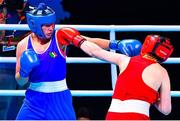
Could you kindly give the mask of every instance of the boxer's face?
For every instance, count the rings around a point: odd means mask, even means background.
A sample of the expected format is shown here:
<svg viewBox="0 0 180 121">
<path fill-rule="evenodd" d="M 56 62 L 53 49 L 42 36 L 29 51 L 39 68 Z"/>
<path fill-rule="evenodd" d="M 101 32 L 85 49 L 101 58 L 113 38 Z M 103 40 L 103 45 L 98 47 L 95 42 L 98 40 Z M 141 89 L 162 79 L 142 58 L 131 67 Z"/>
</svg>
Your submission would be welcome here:
<svg viewBox="0 0 180 121">
<path fill-rule="evenodd" d="M 42 26 L 42 30 L 46 38 L 46 39 L 50 39 L 51 38 L 55 28 L 55 24 L 54 23 L 52 24 L 46 24 Z"/>
</svg>

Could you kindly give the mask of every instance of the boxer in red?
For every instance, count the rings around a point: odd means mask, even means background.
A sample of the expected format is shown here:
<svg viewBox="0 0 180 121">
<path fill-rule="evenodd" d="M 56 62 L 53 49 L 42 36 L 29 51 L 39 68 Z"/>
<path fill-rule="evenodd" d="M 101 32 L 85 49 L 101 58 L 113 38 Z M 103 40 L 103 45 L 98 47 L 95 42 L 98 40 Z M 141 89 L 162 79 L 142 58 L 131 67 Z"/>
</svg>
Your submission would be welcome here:
<svg viewBox="0 0 180 121">
<path fill-rule="evenodd" d="M 169 76 L 167 70 L 160 65 L 163 62 L 171 55 L 173 51 L 173 47 L 169 39 L 158 35 L 148 35 L 145 39 L 144 43 L 143 43 L 140 55 L 135 56 L 133 57 L 129 57 L 123 54 L 113 53 L 100 48 L 100 47 L 88 41 L 84 41 L 81 45 L 80 48 L 88 54 L 95 57 L 100 59 L 105 60 L 111 63 L 117 64 L 120 70 L 120 73 L 117 80 L 113 96 L 112 97 L 112 101 L 106 116 L 106 120 L 150 120 L 149 113 L 149 109 L 151 105 L 154 105 L 159 111 L 165 115 L 168 115 L 171 111 L 171 104 L 170 85 L 170 81 Z"/>
</svg>

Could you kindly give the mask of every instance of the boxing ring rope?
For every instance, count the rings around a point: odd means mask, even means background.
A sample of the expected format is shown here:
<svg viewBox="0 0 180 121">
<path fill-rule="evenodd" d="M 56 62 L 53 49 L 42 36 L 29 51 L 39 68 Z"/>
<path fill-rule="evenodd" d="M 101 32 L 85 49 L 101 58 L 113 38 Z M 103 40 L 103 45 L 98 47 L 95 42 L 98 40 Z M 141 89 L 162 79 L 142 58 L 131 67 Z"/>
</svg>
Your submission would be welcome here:
<svg viewBox="0 0 180 121">
<path fill-rule="evenodd" d="M 180 32 L 180 26 L 176 25 L 165 25 L 167 26 L 163 25 L 56 25 L 55 29 L 58 29 L 64 27 L 72 27 L 78 29 L 80 31 L 92 31 L 107 32 L 111 32 L 109 31 L 113 30 L 117 32 L 130 32 L 145 31 L 150 32 L 148 31 L 161 32 Z M 29 30 L 28 25 L 26 24 L 1 24 L 0 26 L 0 30 L 15 30 L 13 29 L 22 30 Z"/>
<path fill-rule="evenodd" d="M 180 32 L 180 26 L 170 25 L 171 26 L 155 25 L 56 25 L 55 29 L 58 29 L 64 27 L 72 27 L 77 29 L 80 31 L 89 31 L 106 32 L 110 32 L 110 40 L 114 40 L 116 32 L 128 32 L 147 31 L 166 32 Z M 112 96 L 113 90 L 102 91 L 98 91 L 94 90 L 95 91 L 85 90 L 71 90 L 73 96 Z M 109 63 L 104 61 L 90 57 L 83 58 L 77 57 L 68 57 L 66 62 L 69 63 L 99 63 L 97 64 Z M 0 30 L 15 30 L 13 29 L 20 30 L 29 30 L 29 29 L 28 25 L 24 24 L 19 25 L 15 24 L 1 24 L 0 26 Z M 24 96 L 25 94 L 25 90 L 0 90 L 0 96 Z M 117 69 L 116 65 L 112 64 L 111 65 L 111 75 L 112 87 L 114 90 L 114 86 L 117 78 Z M 0 57 L 0 64 L 3 63 L 16 63 L 16 58 L 14 57 Z M 172 58 L 170 58 L 166 61 L 163 63 L 168 64 L 180 64 L 180 58 L 176 57 Z M 174 97 L 180 97 L 180 91 L 171 91 L 171 96 Z M 116 52 L 113 50 L 109 50 L 114 52 Z"/>
<path fill-rule="evenodd" d="M 87 63 L 85 64 L 90 63 L 95 63 L 99 64 L 108 63 L 108 62 L 98 59 L 90 57 L 67 57 L 66 63 L 77 63 L 81 64 L 82 63 Z M 0 63 L 16 63 L 16 57 L 0 57 Z M 172 57 L 168 59 L 164 62 L 162 63 L 167 64 L 180 64 L 180 58 L 176 57 Z"/>
<path fill-rule="evenodd" d="M 81 97 L 82 96 L 94 97 L 99 96 L 99 97 L 108 96 L 112 96 L 113 92 L 113 90 L 108 90 L 106 91 L 102 90 L 104 91 L 96 90 L 91 91 L 89 90 L 71 90 L 72 95 L 75 96 Z M 0 90 L 0 96 L 25 96 L 25 91 L 27 90 Z M 179 97 L 180 95 L 180 91 L 171 91 L 171 96 L 174 97 Z"/>
</svg>

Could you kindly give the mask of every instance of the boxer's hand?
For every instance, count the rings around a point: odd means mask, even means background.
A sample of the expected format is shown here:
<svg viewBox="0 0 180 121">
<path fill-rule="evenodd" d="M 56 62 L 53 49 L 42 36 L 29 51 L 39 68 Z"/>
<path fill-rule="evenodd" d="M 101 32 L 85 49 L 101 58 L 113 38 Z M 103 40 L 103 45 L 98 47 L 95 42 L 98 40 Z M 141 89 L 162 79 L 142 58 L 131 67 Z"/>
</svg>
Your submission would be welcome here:
<svg viewBox="0 0 180 121">
<path fill-rule="evenodd" d="M 109 48 L 115 50 L 116 50 L 122 53 L 123 54 L 124 54 L 131 57 L 134 56 L 139 55 L 141 50 L 142 45 L 140 41 L 135 39 L 125 39 L 120 41 L 116 40 L 110 41 Z"/>
<path fill-rule="evenodd" d="M 30 49 L 26 50 L 22 53 L 22 54 L 20 58 L 20 72 L 19 72 L 21 77 L 24 77 L 25 78 L 29 76 L 29 74 L 33 68 L 39 65 L 39 60 L 37 54 L 32 50 L 28 50 Z"/>
<path fill-rule="evenodd" d="M 63 28 L 59 30 L 58 29 L 57 35 L 59 43 L 63 45 L 69 45 L 67 44 L 71 43 L 77 47 L 81 47 L 79 46 L 86 40 L 84 38 L 80 36 L 80 34 L 76 29 L 72 28 L 64 27 L 66 28 Z"/>
</svg>

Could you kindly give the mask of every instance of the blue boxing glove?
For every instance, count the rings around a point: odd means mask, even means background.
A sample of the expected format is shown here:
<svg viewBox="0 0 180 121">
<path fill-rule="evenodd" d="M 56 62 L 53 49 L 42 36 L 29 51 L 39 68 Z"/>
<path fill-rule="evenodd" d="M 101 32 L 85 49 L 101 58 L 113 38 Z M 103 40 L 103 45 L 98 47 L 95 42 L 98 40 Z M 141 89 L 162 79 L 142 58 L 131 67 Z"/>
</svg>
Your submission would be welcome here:
<svg viewBox="0 0 180 121">
<path fill-rule="evenodd" d="M 38 66 L 40 62 L 39 61 L 37 54 L 32 50 L 28 49 L 29 50 L 25 50 L 22 54 L 20 58 L 20 72 L 19 72 L 21 77 L 27 78 L 34 67 Z"/>
<path fill-rule="evenodd" d="M 118 40 L 114 40 L 110 41 L 109 48 L 115 50 L 116 50 L 122 53 L 123 54 L 124 54 L 131 57 L 134 56 L 139 55 L 141 50 L 142 44 L 139 40 L 133 39 L 125 39 L 120 41 Z"/>
</svg>

